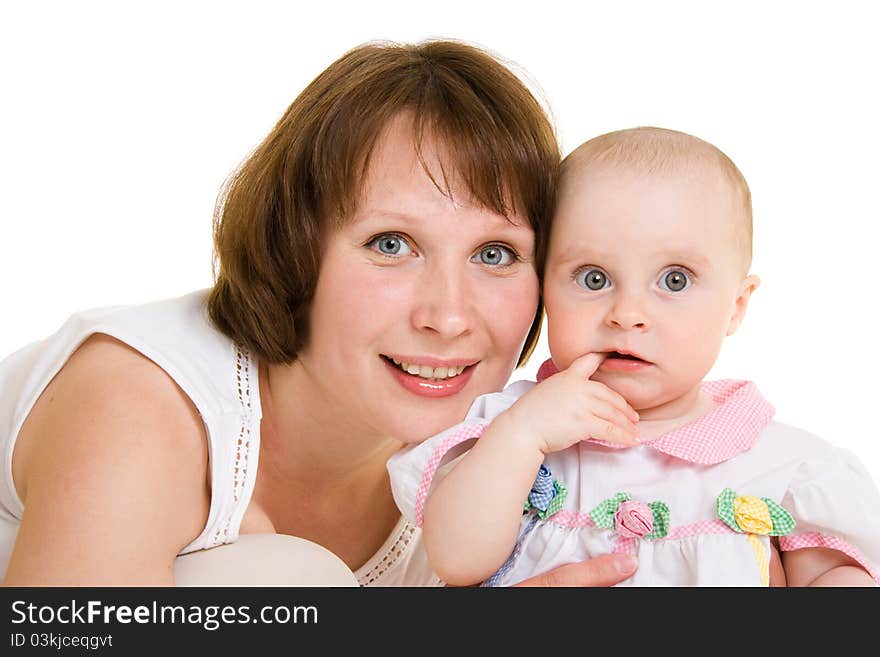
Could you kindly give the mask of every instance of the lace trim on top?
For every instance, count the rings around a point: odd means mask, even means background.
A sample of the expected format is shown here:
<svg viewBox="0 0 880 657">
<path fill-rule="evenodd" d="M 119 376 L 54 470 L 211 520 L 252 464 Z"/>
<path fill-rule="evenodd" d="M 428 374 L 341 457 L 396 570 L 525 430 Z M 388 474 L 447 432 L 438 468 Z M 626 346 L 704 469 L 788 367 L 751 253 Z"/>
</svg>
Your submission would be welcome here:
<svg viewBox="0 0 880 657">
<path fill-rule="evenodd" d="M 381 579 L 383 575 L 394 567 L 406 552 L 413 540 L 417 528 L 409 522 L 405 522 L 390 547 L 386 550 L 384 555 L 378 563 L 377 563 L 365 573 L 357 576 L 358 582 L 360 586 L 369 586 Z"/>
<path fill-rule="evenodd" d="M 252 361 L 249 352 L 241 347 L 237 347 L 236 352 L 235 373 L 241 420 L 239 434 L 236 441 L 234 458 L 232 462 L 232 474 L 233 502 L 228 510 L 226 520 L 219 525 L 211 540 L 214 546 L 227 542 L 229 531 L 234 513 L 243 492 L 248 473 L 248 455 L 250 450 L 252 405 L 250 375 Z"/>
</svg>

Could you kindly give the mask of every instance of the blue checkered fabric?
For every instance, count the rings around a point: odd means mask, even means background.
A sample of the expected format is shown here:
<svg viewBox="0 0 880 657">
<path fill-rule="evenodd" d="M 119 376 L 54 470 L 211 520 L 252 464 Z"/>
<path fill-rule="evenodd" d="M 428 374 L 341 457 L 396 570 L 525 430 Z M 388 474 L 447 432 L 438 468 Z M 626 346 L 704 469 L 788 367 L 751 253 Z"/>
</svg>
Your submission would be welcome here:
<svg viewBox="0 0 880 657">
<path fill-rule="evenodd" d="M 531 506 L 545 512 L 556 494 L 553 477 L 549 469 L 545 466 L 541 465 L 528 496 L 528 500 Z"/>
<path fill-rule="evenodd" d="M 526 536 L 535 526 L 538 520 L 538 516 L 534 513 L 532 513 L 528 523 L 521 531 L 514 548 L 511 554 L 501 567 L 489 578 L 480 585 L 483 587 L 498 587 L 501 579 L 512 567 L 521 550 L 522 542 Z"/>
</svg>

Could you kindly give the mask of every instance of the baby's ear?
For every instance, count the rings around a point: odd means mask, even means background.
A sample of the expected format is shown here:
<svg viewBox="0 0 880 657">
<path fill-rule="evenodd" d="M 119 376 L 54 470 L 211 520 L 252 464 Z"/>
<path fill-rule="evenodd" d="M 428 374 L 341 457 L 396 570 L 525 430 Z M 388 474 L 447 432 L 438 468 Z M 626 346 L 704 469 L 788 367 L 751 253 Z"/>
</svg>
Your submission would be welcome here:
<svg viewBox="0 0 880 657">
<path fill-rule="evenodd" d="M 738 328 L 744 318 L 751 295 L 757 289 L 760 284 L 760 277 L 753 275 L 748 275 L 741 283 L 734 305 L 733 310 L 728 326 L 726 334 L 728 336 L 732 335 Z"/>
</svg>

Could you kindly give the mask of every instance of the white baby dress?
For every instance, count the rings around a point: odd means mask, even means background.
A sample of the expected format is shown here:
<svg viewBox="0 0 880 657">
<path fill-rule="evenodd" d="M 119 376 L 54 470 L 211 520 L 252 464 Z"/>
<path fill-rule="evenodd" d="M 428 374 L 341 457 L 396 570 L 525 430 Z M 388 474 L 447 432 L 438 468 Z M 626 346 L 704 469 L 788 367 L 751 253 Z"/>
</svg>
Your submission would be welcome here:
<svg viewBox="0 0 880 657">
<path fill-rule="evenodd" d="M 504 587 L 561 565 L 613 552 L 636 553 L 640 565 L 635 575 L 621 584 L 627 586 L 759 586 L 768 584 L 770 536 L 778 536 L 781 551 L 817 546 L 838 549 L 859 562 L 878 582 L 880 575 L 880 492 L 865 469 L 854 455 L 802 430 L 772 420 L 774 410 L 752 382 L 729 380 L 703 383 L 703 389 L 717 404 L 715 409 L 681 427 L 631 449 L 591 440 L 548 455 L 524 504 L 521 535 L 511 557 L 487 583 Z M 406 517 L 420 528 L 425 500 L 433 485 L 476 440 L 490 421 L 534 386 L 533 382 L 519 381 L 499 392 L 477 398 L 463 423 L 394 455 L 388 464 L 395 500 Z M 479 513 L 479 500 L 471 507 L 461 513 Z"/>
</svg>

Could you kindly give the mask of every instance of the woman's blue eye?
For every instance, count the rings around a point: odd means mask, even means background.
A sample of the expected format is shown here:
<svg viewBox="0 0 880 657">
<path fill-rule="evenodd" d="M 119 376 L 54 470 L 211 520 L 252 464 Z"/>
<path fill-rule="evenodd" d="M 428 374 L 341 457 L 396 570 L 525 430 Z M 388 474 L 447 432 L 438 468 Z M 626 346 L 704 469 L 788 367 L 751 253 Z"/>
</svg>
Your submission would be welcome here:
<svg viewBox="0 0 880 657">
<path fill-rule="evenodd" d="M 401 236 L 394 234 L 383 234 L 372 239 L 367 245 L 384 255 L 395 256 L 409 255 L 412 251 L 408 243 Z"/>
<path fill-rule="evenodd" d="M 479 252 L 475 256 L 481 264 L 492 266 L 504 266 L 512 264 L 516 259 L 516 255 L 510 248 L 496 244 L 492 244 L 481 248 Z"/>
<path fill-rule="evenodd" d="M 663 274 L 660 281 L 660 285 L 662 289 L 673 292 L 679 292 L 689 287 L 691 283 L 689 275 L 684 271 L 680 269 L 673 269 Z"/>
<path fill-rule="evenodd" d="M 576 283 L 581 287 L 592 291 L 596 291 L 610 287 L 610 282 L 607 276 L 602 270 L 595 268 L 588 268 L 580 271 L 576 274 L 575 279 Z"/>
</svg>

